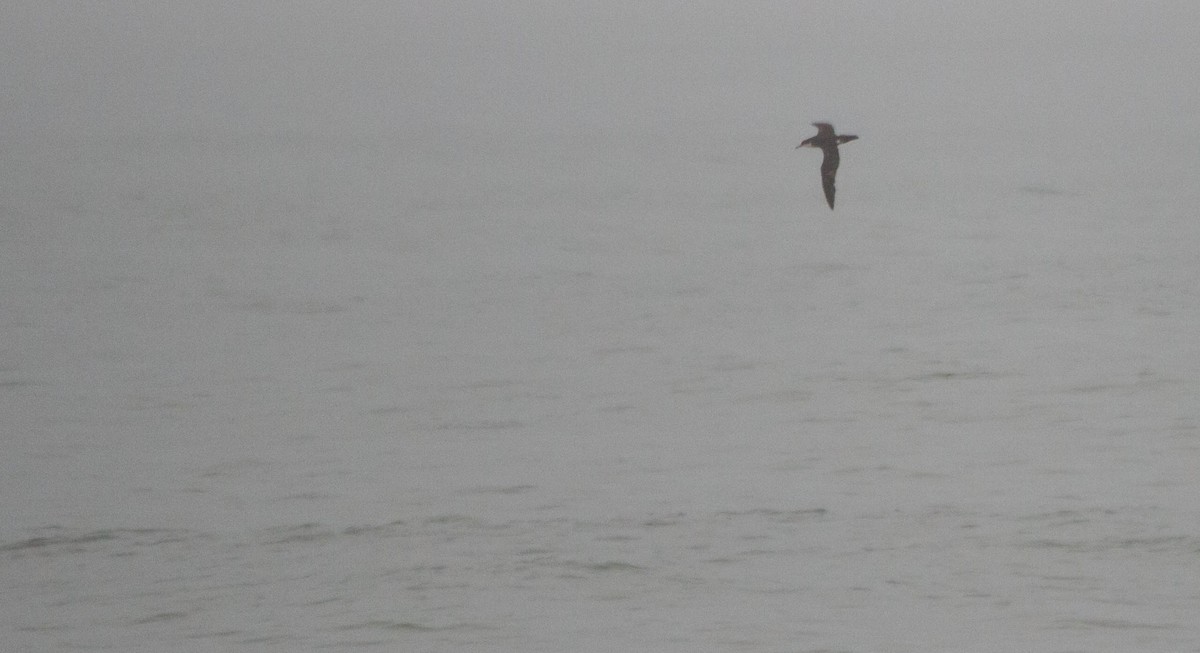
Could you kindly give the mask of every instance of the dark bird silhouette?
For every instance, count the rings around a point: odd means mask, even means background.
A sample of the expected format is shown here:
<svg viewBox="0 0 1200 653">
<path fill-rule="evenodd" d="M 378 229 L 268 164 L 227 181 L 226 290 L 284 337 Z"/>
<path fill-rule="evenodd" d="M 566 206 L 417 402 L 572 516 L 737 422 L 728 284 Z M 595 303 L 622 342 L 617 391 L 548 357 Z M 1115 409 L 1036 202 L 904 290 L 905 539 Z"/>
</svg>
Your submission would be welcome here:
<svg viewBox="0 0 1200 653">
<path fill-rule="evenodd" d="M 858 139 L 856 135 L 836 135 L 833 126 L 828 123 L 812 123 L 818 130 L 817 135 L 803 141 L 796 149 L 807 147 L 820 148 L 823 153 L 823 161 L 821 167 L 822 184 L 826 198 L 831 211 L 834 207 L 835 189 L 835 178 L 840 160 L 838 145 Z"/>
</svg>

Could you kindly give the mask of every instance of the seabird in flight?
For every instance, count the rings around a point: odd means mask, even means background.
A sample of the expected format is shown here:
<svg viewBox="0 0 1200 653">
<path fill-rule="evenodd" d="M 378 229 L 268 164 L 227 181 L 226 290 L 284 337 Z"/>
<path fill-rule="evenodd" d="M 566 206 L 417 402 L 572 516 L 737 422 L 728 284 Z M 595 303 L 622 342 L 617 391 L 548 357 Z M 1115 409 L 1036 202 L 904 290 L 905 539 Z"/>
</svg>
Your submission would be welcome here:
<svg viewBox="0 0 1200 653">
<path fill-rule="evenodd" d="M 835 187 L 835 177 L 839 164 L 839 156 L 838 145 L 858 139 L 856 135 L 836 135 L 833 126 L 828 123 L 812 123 L 818 130 L 818 134 L 803 141 L 796 149 L 807 147 L 820 148 L 823 152 L 823 161 L 821 167 L 822 182 L 825 196 L 832 211 L 834 207 Z"/>
</svg>

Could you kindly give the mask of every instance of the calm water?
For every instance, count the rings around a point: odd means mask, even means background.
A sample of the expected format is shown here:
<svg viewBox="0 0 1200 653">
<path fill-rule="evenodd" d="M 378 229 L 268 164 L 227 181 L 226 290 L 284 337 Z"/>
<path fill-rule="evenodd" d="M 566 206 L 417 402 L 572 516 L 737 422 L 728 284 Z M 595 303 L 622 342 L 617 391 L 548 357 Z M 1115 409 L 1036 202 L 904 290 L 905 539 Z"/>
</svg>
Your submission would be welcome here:
<svg viewBox="0 0 1200 653">
<path fill-rule="evenodd" d="M 845 149 L 836 213 L 821 200 L 814 157 L 793 152 L 773 134 L 746 133 L 723 142 L 629 138 L 601 149 L 556 135 L 490 140 L 327 139 L 290 135 L 16 142 L 4 164 L 0 402 L 5 431 L 0 473 L 0 631 L 12 650 L 811 651 L 1200 651 L 1200 438 L 1196 408 L 1200 366 L 1196 195 L 1131 195 L 1099 172 L 1059 186 L 1021 175 L 1019 158 L 936 172 L 947 193 L 913 182 L 907 151 L 864 139 Z"/>
</svg>

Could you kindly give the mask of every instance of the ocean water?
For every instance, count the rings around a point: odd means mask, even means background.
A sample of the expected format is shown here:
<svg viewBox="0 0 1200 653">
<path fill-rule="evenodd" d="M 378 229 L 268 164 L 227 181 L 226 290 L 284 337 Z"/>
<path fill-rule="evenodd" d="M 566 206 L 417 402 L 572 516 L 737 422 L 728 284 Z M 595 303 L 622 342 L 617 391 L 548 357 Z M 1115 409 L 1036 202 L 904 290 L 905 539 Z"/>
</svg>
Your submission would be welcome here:
<svg viewBox="0 0 1200 653">
<path fill-rule="evenodd" d="M 836 212 L 820 196 L 816 159 L 764 129 L 709 140 L 677 134 L 526 134 L 453 138 L 333 137 L 291 132 L 11 140 L 4 171 L 0 396 L 5 434 L 0 469 L 0 630 L 10 650 L 213 651 L 383 650 L 432 651 L 1200 651 L 1200 463 L 1197 192 L 1166 193 L 1147 177 L 1140 193 L 1107 182 L 1123 170 L 1098 164 L 1049 181 L 1023 172 L 1024 158 L 1004 148 L 987 164 L 938 163 L 893 142 L 867 134 L 844 149 Z"/>
</svg>

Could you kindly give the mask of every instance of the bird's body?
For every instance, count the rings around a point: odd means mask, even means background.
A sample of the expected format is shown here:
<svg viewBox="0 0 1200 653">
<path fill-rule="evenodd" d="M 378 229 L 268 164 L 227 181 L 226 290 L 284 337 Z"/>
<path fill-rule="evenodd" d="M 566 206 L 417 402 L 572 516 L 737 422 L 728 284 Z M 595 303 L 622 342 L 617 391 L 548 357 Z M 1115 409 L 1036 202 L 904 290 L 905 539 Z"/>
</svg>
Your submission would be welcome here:
<svg viewBox="0 0 1200 653">
<path fill-rule="evenodd" d="M 857 139 L 855 135 L 836 135 L 833 126 L 828 123 L 812 123 L 818 130 L 818 134 L 803 141 L 797 148 L 810 147 L 822 149 L 823 155 L 823 161 L 821 167 L 822 184 L 826 198 L 831 211 L 834 207 L 835 187 L 835 177 L 840 161 L 838 146 Z"/>
</svg>

